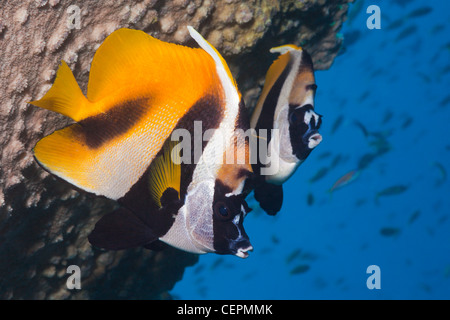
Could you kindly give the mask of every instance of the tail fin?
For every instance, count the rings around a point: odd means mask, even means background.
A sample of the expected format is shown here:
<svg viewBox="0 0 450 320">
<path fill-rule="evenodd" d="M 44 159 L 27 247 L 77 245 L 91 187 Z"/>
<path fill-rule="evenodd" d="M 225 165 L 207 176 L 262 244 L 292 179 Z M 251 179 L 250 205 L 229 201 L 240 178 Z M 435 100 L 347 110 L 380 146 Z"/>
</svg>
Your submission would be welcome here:
<svg viewBox="0 0 450 320">
<path fill-rule="evenodd" d="M 87 114 L 89 102 L 83 94 L 74 77 L 71 70 L 65 62 L 61 60 L 61 64 L 57 72 L 56 78 L 53 85 L 42 99 L 29 102 L 29 103 L 39 107 L 60 113 L 76 121 L 80 121 L 88 116 Z"/>
</svg>

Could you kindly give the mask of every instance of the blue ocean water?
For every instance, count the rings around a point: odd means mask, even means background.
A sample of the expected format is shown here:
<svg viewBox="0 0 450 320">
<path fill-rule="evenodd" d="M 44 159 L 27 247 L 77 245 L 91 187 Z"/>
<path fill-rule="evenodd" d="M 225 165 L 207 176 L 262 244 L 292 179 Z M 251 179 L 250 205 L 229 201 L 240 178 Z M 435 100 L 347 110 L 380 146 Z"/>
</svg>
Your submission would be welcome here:
<svg viewBox="0 0 450 320">
<path fill-rule="evenodd" d="M 201 256 L 197 265 L 186 269 L 183 279 L 170 292 L 176 299 L 450 299 L 450 167 L 450 1 L 391 0 L 377 1 L 359 0 L 351 7 L 352 17 L 340 32 L 344 36 L 345 52 L 339 56 L 329 70 L 316 72 L 317 85 L 316 111 L 323 115 L 322 142 L 284 187 L 284 205 L 276 217 L 269 217 L 257 209 L 247 216 L 244 225 L 255 249 L 247 259 L 209 254 Z M 373 3 L 381 8 L 381 29 L 368 30 L 366 8 Z M 359 173 L 350 183 L 330 193 L 330 189 L 337 180 L 353 170 Z M 380 267 L 376 273 L 366 273 L 371 264 Z M 370 276 L 369 283 L 378 283 L 380 288 L 369 289 L 367 283 Z M 250 206 L 257 207 L 256 201 L 249 200 Z"/>
</svg>

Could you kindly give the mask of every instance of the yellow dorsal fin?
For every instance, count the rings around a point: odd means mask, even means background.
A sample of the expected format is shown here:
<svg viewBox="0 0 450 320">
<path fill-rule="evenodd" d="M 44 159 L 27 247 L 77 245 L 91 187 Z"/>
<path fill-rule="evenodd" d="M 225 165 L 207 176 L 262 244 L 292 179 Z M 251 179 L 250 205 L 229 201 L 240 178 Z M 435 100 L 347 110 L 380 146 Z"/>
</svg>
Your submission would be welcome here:
<svg viewBox="0 0 450 320">
<path fill-rule="evenodd" d="M 272 53 L 278 53 L 282 55 L 290 51 L 302 51 L 302 47 L 299 47 L 293 44 L 287 44 L 280 46 L 271 48 L 270 51 Z"/>
<path fill-rule="evenodd" d="M 149 176 L 150 192 L 152 197 L 159 207 L 161 207 L 161 198 L 165 190 L 169 188 L 175 189 L 180 197 L 181 168 L 180 161 L 180 157 L 179 153 L 180 149 L 179 145 L 177 141 L 169 141 L 164 147 L 163 153 L 153 161 Z"/>
<path fill-rule="evenodd" d="M 269 52 L 276 53 L 282 53 L 272 64 L 268 70 L 266 74 L 264 86 L 255 108 L 252 114 L 251 119 L 251 127 L 255 128 L 259 118 L 261 114 L 263 105 L 269 92 L 272 88 L 276 81 L 280 76 L 287 66 L 291 58 L 289 54 L 285 54 L 294 49 L 292 47 L 288 46 L 289 49 L 285 50 L 280 48 L 286 48 L 286 46 L 279 47 L 273 48 Z"/>
<path fill-rule="evenodd" d="M 96 102 L 108 96 L 120 95 L 122 99 L 144 95 L 150 92 L 154 95 L 158 95 L 162 92 L 169 94 L 166 90 L 172 84 L 178 88 L 184 80 L 185 86 L 189 88 L 191 83 L 195 78 L 209 76 L 201 73 L 204 69 L 199 70 L 198 66 L 204 61 L 206 53 L 200 49 L 194 49 L 171 43 L 164 42 L 154 38 L 142 31 L 122 28 L 109 35 L 95 53 L 91 66 L 87 91 L 87 97 L 89 101 Z"/>
<path fill-rule="evenodd" d="M 70 69 L 63 60 L 53 85 L 43 98 L 29 103 L 39 107 L 58 112 L 77 121 L 106 112 L 114 106 L 123 102 L 141 97 L 152 97 L 154 103 L 170 99 L 178 101 L 196 100 L 211 88 L 218 89 L 218 76 L 210 72 L 215 62 L 203 49 L 194 49 L 171 43 L 167 43 L 154 38 L 142 31 L 122 28 L 109 35 L 97 50 L 92 61 L 87 89 L 87 98 L 83 95 Z M 225 68 L 229 71 L 225 63 Z"/>
<path fill-rule="evenodd" d="M 46 93 L 44 97 L 39 100 L 28 102 L 39 107 L 60 113 L 76 121 L 79 121 L 85 117 L 85 114 L 89 107 L 89 103 L 83 94 L 76 81 L 71 70 L 65 62 L 61 60 L 61 64 L 57 72 L 56 78 L 54 83 L 50 90 Z"/>
<path fill-rule="evenodd" d="M 272 53 L 277 53 L 281 55 L 273 62 L 268 71 L 265 78 L 265 90 L 267 85 L 269 91 L 278 78 L 284 70 L 288 64 L 291 58 L 289 53 L 293 51 L 302 51 L 302 48 L 296 46 L 292 44 L 283 45 L 278 47 L 271 48 L 270 51 Z"/>
<path fill-rule="evenodd" d="M 294 45 L 288 44 L 290 45 L 285 45 L 277 47 L 271 48 L 270 51 L 272 53 L 279 53 L 280 55 L 272 64 L 269 69 L 266 75 L 265 81 L 268 85 L 269 89 L 273 86 L 274 83 L 278 78 L 287 66 L 290 59 L 290 55 L 286 53 L 293 51 L 302 51 L 301 48 Z"/>
</svg>

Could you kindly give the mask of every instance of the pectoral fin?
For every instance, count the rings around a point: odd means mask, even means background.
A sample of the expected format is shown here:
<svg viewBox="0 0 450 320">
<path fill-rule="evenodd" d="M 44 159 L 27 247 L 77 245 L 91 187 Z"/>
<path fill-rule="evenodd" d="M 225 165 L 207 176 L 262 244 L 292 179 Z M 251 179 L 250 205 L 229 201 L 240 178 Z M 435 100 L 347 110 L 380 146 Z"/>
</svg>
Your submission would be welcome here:
<svg viewBox="0 0 450 320">
<path fill-rule="evenodd" d="M 154 201 L 160 208 L 164 205 L 162 200 L 164 193 L 170 189 L 174 191 L 176 197 L 180 197 L 181 168 L 179 152 L 179 148 L 176 142 L 167 141 L 163 148 L 163 153 L 154 160 L 150 169 L 149 178 L 149 189 Z"/>
<path fill-rule="evenodd" d="M 255 185 L 254 194 L 255 199 L 259 202 L 260 206 L 267 214 L 272 215 L 276 215 L 280 210 L 282 206 L 283 198 L 283 192 L 282 185 L 274 185 L 263 180 L 259 183 Z"/>
<path fill-rule="evenodd" d="M 103 216 L 96 224 L 94 229 L 88 238 L 89 242 L 94 246 L 110 250 L 118 250 L 148 245 L 158 239 L 147 225 L 129 210 L 122 207 L 114 211 Z"/>
</svg>

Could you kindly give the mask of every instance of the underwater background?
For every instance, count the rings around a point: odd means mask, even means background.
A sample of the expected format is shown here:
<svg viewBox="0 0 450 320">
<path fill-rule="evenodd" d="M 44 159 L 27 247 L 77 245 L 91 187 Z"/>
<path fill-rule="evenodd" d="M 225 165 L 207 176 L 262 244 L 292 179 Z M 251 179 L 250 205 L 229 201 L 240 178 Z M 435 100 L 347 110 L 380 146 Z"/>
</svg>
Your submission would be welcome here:
<svg viewBox="0 0 450 320">
<path fill-rule="evenodd" d="M 170 292 L 175 299 L 450 299 L 450 183 L 448 176 L 450 160 L 450 1 L 397 0 L 371 1 L 359 0 L 350 7 L 349 17 L 339 35 L 344 37 L 344 48 L 329 70 L 316 72 L 317 91 L 315 109 L 324 116 L 321 131 L 323 141 L 284 186 L 284 201 L 282 210 L 273 218 L 257 208 L 257 202 L 248 198 L 249 205 L 255 209 L 246 218 L 245 227 L 255 250 L 245 260 L 234 256 L 202 255 L 196 265 L 186 268 L 183 278 Z M 381 29 L 368 29 L 366 23 L 371 14 L 366 13 L 367 6 L 377 4 L 381 11 Z M 366 269 L 372 265 L 379 266 L 379 289 L 368 289 L 367 280 L 373 274 Z M 352 176 L 346 184 L 333 188 L 336 182 L 349 172 Z"/>
</svg>

